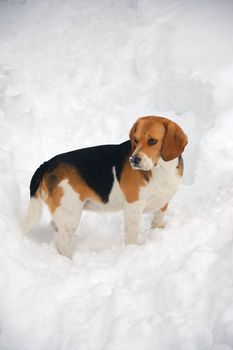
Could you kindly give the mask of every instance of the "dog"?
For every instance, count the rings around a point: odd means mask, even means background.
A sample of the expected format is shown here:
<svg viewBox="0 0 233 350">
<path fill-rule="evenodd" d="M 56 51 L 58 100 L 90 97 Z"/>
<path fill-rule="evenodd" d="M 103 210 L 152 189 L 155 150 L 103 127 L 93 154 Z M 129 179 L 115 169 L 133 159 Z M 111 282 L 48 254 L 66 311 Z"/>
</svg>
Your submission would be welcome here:
<svg viewBox="0 0 233 350">
<path fill-rule="evenodd" d="M 35 172 L 30 182 L 30 202 L 25 222 L 23 226 L 24 233 L 28 232 L 40 217 L 43 201 L 47 204 L 57 230 L 56 237 L 56 246 L 59 253 L 68 257 L 72 257 L 72 240 L 79 223 L 83 209 L 98 210 L 116 210 L 123 209 L 124 216 L 126 244 L 136 244 L 140 226 L 140 219 L 143 212 L 153 212 L 152 228 L 162 228 L 164 224 L 163 217 L 167 210 L 169 202 L 181 183 L 183 172 L 183 164 L 182 153 L 188 142 L 187 137 L 182 128 L 172 121 L 162 117 L 148 116 L 139 118 L 132 127 L 129 136 L 130 140 L 117 145 L 104 145 L 76 150 L 58 155 L 42 164 Z"/>
</svg>

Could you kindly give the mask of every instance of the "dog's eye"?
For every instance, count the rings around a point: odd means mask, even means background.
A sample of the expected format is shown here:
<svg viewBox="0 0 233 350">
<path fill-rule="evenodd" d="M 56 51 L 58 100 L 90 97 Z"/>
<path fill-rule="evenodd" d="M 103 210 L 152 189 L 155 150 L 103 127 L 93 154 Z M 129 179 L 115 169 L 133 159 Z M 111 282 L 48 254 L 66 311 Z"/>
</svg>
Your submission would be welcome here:
<svg viewBox="0 0 233 350">
<path fill-rule="evenodd" d="M 138 141 L 135 137 L 134 139 L 134 143 L 137 144 L 138 142 Z"/>
<path fill-rule="evenodd" d="M 158 141 L 158 140 L 151 138 L 148 140 L 148 145 L 155 145 Z"/>
</svg>

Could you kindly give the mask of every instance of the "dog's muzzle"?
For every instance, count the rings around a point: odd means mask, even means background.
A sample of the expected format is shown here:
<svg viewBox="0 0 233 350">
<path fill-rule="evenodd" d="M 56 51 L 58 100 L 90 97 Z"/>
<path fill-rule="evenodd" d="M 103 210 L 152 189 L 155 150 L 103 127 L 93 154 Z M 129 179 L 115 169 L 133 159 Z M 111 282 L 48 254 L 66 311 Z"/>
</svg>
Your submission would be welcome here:
<svg viewBox="0 0 233 350">
<path fill-rule="evenodd" d="M 141 158 L 137 156 L 131 156 L 129 159 L 130 162 L 133 167 L 139 167 L 140 161 L 141 163 Z"/>
</svg>

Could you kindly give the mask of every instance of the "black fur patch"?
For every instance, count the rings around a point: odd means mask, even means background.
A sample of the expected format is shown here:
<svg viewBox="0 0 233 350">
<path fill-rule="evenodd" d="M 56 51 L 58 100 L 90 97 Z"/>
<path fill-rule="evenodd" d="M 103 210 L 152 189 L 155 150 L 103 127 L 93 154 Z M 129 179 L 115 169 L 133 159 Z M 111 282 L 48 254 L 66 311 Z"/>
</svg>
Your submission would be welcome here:
<svg viewBox="0 0 233 350">
<path fill-rule="evenodd" d="M 115 167 L 116 175 L 119 182 L 124 163 L 131 153 L 131 141 L 127 141 L 118 145 L 106 145 L 87 148 L 77 150 L 61 154 L 56 156 L 41 166 L 34 175 L 38 172 L 39 177 L 34 179 L 35 186 L 31 192 L 32 194 L 36 192 L 36 188 L 42 176 L 42 172 L 44 175 L 45 166 L 46 164 L 46 171 L 50 172 L 60 164 L 67 164 L 73 166 L 88 185 L 92 189 L 99 195 L 104 203 L 108 202 L 110 193 L 113 185 L 114 180 L 113 167 Z M 51 187 L 54 183 L 55 179 L 51 179 Z M 39 170 L 43 165 L 43 169 Z"/>
<path fill-rule="evenodd" d="M 40 166 L 36 171 L 33 176 L 31 180 L 30 187 L 30 196 L 33 197 L 35 196 L 38 189 L 42 180 L 44 175 L 48 169 L 48 166 L 49 162 L 46 162 L 41 165 Z"/>
</svg>

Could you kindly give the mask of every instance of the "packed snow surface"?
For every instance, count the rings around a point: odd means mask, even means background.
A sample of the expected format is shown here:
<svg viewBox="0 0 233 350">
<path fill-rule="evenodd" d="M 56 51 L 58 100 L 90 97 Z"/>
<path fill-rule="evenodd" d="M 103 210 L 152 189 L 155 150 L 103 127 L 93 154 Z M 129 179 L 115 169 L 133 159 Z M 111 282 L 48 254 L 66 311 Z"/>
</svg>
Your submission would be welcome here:
<svg viewBox="0 0 233 350">
<path fill-rule="evenodd" d="M 233 349 L 233 110 L 233 1 L 137 0 L 50 0 L 6 0 L 0 2 L 0 169 L 1 173 L 0 206 L 0 350 L 228 350 Z M 141 227 L 140 245 L 125 246 L 122 213 L 84 213 L 77 234 L 77 245 L 73 261 L 58 254 L 53 243 L 53 232 L 46 209 L 40 222 L 29 236 L 23 237 L 19 226 L 28 205 L 30 177 L 40 164 L 58 153 L 92 145 L 124 142 L 135 119 L 143 115 L 158 115 L 167 116 L 181 125 L 189 136 L 189 144 L 184 153 L 185 171 L 183 184 L 172 201 L 164 229 L 150 229 L 150 215 L 144 215 Z"/>
</svg>

